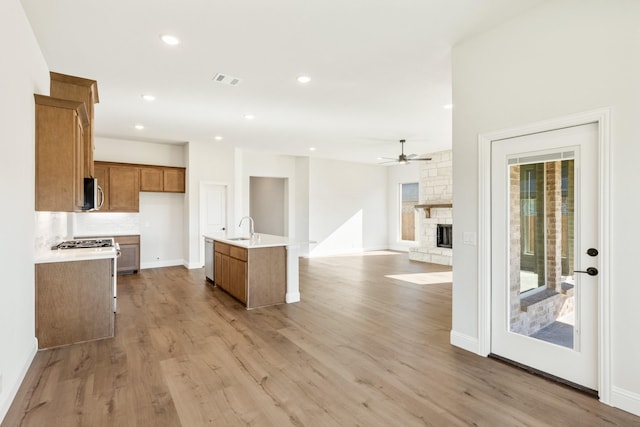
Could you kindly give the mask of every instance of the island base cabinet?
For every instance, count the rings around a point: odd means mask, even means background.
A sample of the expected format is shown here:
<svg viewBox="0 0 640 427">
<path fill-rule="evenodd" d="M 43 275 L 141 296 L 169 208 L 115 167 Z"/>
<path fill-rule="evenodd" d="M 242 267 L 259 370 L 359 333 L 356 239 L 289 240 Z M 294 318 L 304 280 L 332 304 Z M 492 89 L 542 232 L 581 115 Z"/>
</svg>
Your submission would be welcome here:
<svg viewBox="0 0 640 427">
<path fill-rule="evenodd" d="M 35 329 L 39 349 L 55 347 L 114 336 L 113 289 L 113 259 L 105 259 L 36 264 L 35 269 L 36 316 Z"/>
<path fill-rule="evenodd" d="M 285 303 L 286 289 L 286 251 L 285 247 L 279 246 L 277 247 L 270 247 L 249 249 L 247 264 L 247 308 L 254 308 L 271 305 Z"/>
<path fill-rule="evenodd" d="M 247 302 L 247 262 L 231 257 L 229 259 L 229 281 L 230 286 L 229 293 L 246 305 Z"/>
<path fill-rule="evenodd" d="M 282 247 L 252 248 L 248 249 L 226 244 L 215 240 L 214 247 L 214 284 L 219 287 L 241 302 L 248 308 L 253 308 L 284 303 L 286 291 L 286 249 Z"/>
</svg>

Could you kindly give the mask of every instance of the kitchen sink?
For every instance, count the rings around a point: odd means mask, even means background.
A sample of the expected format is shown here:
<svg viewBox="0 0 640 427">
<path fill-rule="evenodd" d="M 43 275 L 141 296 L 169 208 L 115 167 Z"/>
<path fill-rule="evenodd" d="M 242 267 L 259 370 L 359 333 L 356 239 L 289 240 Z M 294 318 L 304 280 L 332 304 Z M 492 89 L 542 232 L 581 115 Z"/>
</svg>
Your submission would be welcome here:
<svg viewBox="0 0 640 427">
<path fill-rule="evenodd" d="M 250 237 L 233 237 L 235 238 L 230 238 L 227 240 L 234 241 L 243 241 L 250 240 Z"/>
</svg>

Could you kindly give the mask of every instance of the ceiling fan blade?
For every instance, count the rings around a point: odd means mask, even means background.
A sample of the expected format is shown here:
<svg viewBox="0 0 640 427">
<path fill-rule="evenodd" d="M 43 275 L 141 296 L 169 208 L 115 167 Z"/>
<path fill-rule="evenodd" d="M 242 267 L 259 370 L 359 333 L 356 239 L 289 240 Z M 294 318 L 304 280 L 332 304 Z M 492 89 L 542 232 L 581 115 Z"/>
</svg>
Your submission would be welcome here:
<svg viewBox="0 0 640 427">
<path fill-rule="evenodd" d="M 399 162 L 395 159 L 394 159 L 392 160 L 391 160 L 383 162 L 379 162 L 378 164 L 388 164 L 395 163 Z"/>
<path fill-rule="evenodd" d="M 408 158 L 409 161 L 430 161 L 433 159 L 429 158 Z"/>
</svg>

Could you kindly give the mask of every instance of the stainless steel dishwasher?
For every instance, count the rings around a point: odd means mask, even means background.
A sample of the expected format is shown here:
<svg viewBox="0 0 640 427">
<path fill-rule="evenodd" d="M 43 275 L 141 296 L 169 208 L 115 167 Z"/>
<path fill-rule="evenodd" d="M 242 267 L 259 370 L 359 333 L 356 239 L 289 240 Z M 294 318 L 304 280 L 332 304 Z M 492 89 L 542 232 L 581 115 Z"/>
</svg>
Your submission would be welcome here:
<svg viewBox="0 0 640 427">
<path fill-rule="evenodd" d="M 210 238 L 205 237 L 205 275 L 208 280 L 212 282 L 214 281 L 214 240 Z"/>
</svg>

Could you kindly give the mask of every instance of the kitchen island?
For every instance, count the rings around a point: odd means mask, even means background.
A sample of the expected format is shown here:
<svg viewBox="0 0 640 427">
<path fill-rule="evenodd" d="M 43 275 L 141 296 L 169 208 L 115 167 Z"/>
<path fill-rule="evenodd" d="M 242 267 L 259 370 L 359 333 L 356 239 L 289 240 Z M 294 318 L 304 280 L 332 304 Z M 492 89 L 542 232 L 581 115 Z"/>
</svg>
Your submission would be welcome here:
<svg viewBox="0 0 640 427">
<path fill-rule="evenodd" d="M 205 239 L 213 240 L 213 260 L 206 261 L 213 264 L 213 283 L 228 293 L 242 303 L 249 309 L 271 305 L 300 301 L 298 271 L 298 244 L 286 237 L 263 234 L 255 234 L 250 237 L 204 235 Z"/>
</svg>

